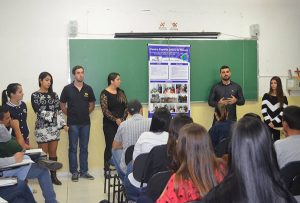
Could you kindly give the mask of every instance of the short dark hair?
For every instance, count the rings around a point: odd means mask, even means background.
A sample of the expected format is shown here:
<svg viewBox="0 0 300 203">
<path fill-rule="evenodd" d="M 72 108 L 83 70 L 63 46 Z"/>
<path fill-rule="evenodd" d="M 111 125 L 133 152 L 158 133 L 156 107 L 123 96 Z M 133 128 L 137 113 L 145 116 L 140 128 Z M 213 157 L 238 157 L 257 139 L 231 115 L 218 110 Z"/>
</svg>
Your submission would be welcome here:
<svg viewBox="0 0 300 203">
<path fill-rule="evenodd" d="M 229 69 L 230 71 L 230 67 L 226 65 L 224 65 L 220 67 L 220 74 L 222 70 L 225 69 Z"/>
<path fill-rule="evenodd" d="M 132 100 L 128 102 L 128 106 L 127 106 L 129 114 L 133 115 L 139 113 L 139 112 L 142 107 L 141 103 L 137 100 Z"/>
<path fill-rule="evenodd" d="M 76 70 L 81 69 L 84 71 L 84 70 L 83 66 L 77 65 L 73 67 L 72 70 L 72 74 L 75 75 Z"/>
<path fill-rule="evenodd" d="M 261 120 L 261 118 L 258 114 L 251 112 L 244 114 L 243 118 L 244 117 L 251 117 L 256 118 L 260 120 Z"/>
<path fill-rule="evenodd" d="M 4 106 L 0 106 L 0 120 L 3 120 L 4 116 L 5 113 L 9 112 L 9 109 L 8 108 Z"/>
<path fill-rule="evenodd" d="M 152 119 L 150 127 L 150 131 L 153 132 L 161 132 L 165 131 L 168 132 L 170 123 L 172 117 L 169 111 L 166 107 L 160 107 L 162 108 L 158 108 L 154 113 L 152 117 Z"/>
<path fill-rule="evenodd" d="M 296 130 L 300 130 L 300 107 L 296 106 L 287 106 L 283 111 L 283 115 L 282 120 L 288 123 L 289 128 Z"/>
</svg>

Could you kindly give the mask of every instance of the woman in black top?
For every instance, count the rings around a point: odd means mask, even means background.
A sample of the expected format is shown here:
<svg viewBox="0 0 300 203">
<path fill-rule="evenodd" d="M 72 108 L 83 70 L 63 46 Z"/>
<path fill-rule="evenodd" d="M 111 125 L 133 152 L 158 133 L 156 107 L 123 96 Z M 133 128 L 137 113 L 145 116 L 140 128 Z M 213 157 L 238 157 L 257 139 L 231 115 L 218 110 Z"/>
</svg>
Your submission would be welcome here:
<svg viewBox="0 0 300 203">
<path fill-rule="evenodd" d="M 108 87 L 101 92 L 100 97 L 100 102 L 103 114 L 103 130 L 105 138 L 106 147 L 104 153 L 104 162 L 105 160 L 104 167 L 107 169 L 109 166 L 109 161 L 111 157 L 112 143 L 114 139 L 117 129 L 121 122 L 125 120 L 127 116 L 127 112 L 126 108 L 127 104 L 127 99 L 125 94 L 123 90 L 119 88 L 121 82 L 119 73 L 110 73 L 107 79 Z"/>
<path fill-rule="evenodd" d="M 27 123 L 27 107 L 26 103 L 22 101 L 23 99 L 23 94 L 24 96 L 23 90 L 21 84 L 17 83 L 12 83 L 7 86 L 7 89 L 2 92 L 2 105 L 9 110 L 12 120 L 14 120 L 14 123 L 18 123 L 18 129 L 14 129 L 12 132 L 12 136 L 16 137 L 17 141 L 22 147 L 24 149 L 30 149 L 29 140 L 29 129 Z"/>
<path fill-rule="evenodd" d="M 39 86 L 39 90 L 35 91 L 31 96 L 31 101 L 32 107 L 37 116 L 35 124 L 35 129 L 34 134 L 39 147 L 47 154 L 49 154 L 49 159 L 57 162 L 57 152 L 58 142 L 60 139 L 60 130 L 64 128 L 67 133 L 68 128 L 64 119 L 63 114 L 60 108 L 58 95 L 53 91 L 53 78 L 51 74 L 47 72 L 43 72 L 39 74 L 38 82 Z M 58 185 L 62 184 L 58 179 L 56 175 L 56 171 L 51 170 L 51 177 L 53 184 Z"/>
<path fill-rule="evenodd" d="M 264 122 L 268 125 L 269 129 L 273 135 L 273 141 L 280 139 L 280 131 L 275 129 L 277 127 L 282 127 L 282 118 L 283 110 L 286 106 L 287 108 L 288 102 L 286 96 L 284 96 L 282 86 L 281 79 L 277 76 L 275 76 L 271 78 L 270 83 L 270 89 L 268 93 L 265 93 L 262 99 L 262 105 L 261 109 L 264 120 Z"/>
</svg>

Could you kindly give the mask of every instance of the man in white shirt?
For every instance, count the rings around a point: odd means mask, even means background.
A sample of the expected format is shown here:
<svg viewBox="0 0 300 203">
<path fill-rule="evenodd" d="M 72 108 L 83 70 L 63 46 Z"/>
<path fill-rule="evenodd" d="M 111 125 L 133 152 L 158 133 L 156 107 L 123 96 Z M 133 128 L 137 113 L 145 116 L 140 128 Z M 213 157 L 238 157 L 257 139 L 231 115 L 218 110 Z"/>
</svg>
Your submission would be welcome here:
<svg viewBox="0 0 300 203">
<path fill-rule="evenodd" d="M 276 141 L 274 144 L 277 156 L 278 163 L 280 168 L 284 166 L 288 163 L 294 161 L 300 161 L 300 111 L 300 107 L 296 106 L 289 106 L 284 109 L 283 114 L 282 121 L 283 119 L 283 130 L 285 134 L 286 138 L 281 140 Z"/>
<path fill-rule="evenodd" d="M 118 173 L 122 180 L 127 171 L 127 167 L 125 163 L 125 155 L 126 149 L 130 146 L 135 144 L 140 136 L 144 132 L 149 131 L 150 127 L 151 120 L 143 117 L 143 111 L 141 103 L 137 100 L 133 100 L 128 103 L 128 111 L 131 116 L 132 117 L 123 122 L 119 126 L 112 145 L 112 158 Z"/>
</svg>

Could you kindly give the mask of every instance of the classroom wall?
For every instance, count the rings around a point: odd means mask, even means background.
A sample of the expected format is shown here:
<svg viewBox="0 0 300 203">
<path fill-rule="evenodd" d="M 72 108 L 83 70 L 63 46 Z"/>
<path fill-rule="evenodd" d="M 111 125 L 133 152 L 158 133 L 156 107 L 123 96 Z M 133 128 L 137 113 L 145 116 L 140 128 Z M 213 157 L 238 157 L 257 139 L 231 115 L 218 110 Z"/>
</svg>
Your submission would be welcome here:
<svg viewBox="0 0 300 203">
<path fill-rule="evenodd" d="M 20 82 L 23 86 L 25 94 L 24 100 L 30 105 L 30 94 L 39 88 L 37 78 L 40 72 L 45 70 L 50 71 L 54 78 L 54 89 L 59 95 L 64 85 L 69 84 L 68 24 L 70 20 L 77 20 L 79 31 L 77 38 L 112 38 L 114 32 L 156 32 L 161 22 L 165 22 L 168 30 L 173 22 L 178 22 L 178 31 L 215 31 L 223 33 L 219 39 L 234 39 L 249 38 L 249 25 L 258 23 L 260 27 L 260 35 L 258 40 L 259 94 L 260 99 L 268 89 L 268 84 L 271 76 L 278 75 L 283 79 L 284 89 L 288 69 L 293 69 L 300 66 L 300 26 L 299 22 L 300 16 L 300 1 L 296 0 L 283 1 L 279 0 L 226 0 L 222 1 L 214 0 L 192 0 L 185 2 L 167 0 L 161 1 L 155 0 L 149 1 L 129 0 L 125 1 L 117 0 L 104 1 L 98 0 L 54 0 L 50 1 L 30 0 L 12 0 L 8 1 L 0 1 L 0 59 L 1 74 L 0 85 L 1 92 L 10 82 Z M 90 145 L 90 166 L 91 170 L 99 169 L 102 164 L 104 142 L 102 128 L 102 112 L 97 108 L 92 114 L 92 125 Z M 196 103 L 191 105 L 192 115 L 195 121 L 209 128 L 211 120 L 207 118 L 212 118 L 212 109 L 205 103 Z M 62 133 L 62 137 L 58 151 L 60 160 L 64 163 L 63 171 L 67 171 L 67 151 L 68 141 L 66 133 Z M 260 100 L 256 102 L 246 102 L 245 106 L 238 108 L 238 117 L 247 111 L 259 112 Z M 299 93 L 295 92 L 289 97 L 290 103 L 300 105 Z M 28 120 L 32 135 L 35 117 L 30 108 Z M 32 144 L 35 138 L 31 137 Z"/>
</svg>

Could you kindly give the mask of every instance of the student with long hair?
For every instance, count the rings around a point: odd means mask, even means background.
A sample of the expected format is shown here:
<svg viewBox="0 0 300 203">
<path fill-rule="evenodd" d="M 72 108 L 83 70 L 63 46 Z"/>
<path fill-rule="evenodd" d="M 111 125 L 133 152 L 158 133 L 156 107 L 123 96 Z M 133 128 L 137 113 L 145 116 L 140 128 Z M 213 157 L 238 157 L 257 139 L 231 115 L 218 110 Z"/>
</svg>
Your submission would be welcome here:
<svg viewBox="0 0 300 203">
<path fill-rule="evenodd" d="M 232 142 L 231 150 L 229 154 L 229 168 L 228 175 L 224 178 L 223 182 L 212 190 L 202 201 L 214 203 L 216 202 L 229 203 L 239 202 L 248 203 L 263 203 L 267 202 L 290 203 L 296 202 L 288 190 L 280 176 L 280 174 L 275 152 L 272 141 L 270 132 L 267 127 L 262 121 L 255 117 L 249 116 L 245 116 L 239 120 L 233 129 Z"/>
<path fill-rule="evenodd" d="M 209 135 L 210 135 L 213 147 L 215 149 L 218 144 L 223 140 L 230 137 L 230 135 L 231 127 L 234 122 L 228 119 L 228 109 L 226 105 L 222 104 L 217 104 L 217 106 L 215 108 L 215 117 L 217 121 L 210 129 L 209 131 Z"/>
<path fill-rule="evenodd" d="M 176 146 L 176 157 L 179 167 L 175 174 L 173 174 L 163 192 L 157 201 L 157 203 L 168 202 L 176 202 L 181 203 L 190 201 L 199 200 L 203 197 L 214 187 L 222 181 L 225 173 L 225 167 L 223 163 L 220 159 L 216 158 L 211 145 L 210 138 L 205 128 L 199 124 L 191 123 L 193 124 L 188 124 L 181 128 L 179 135 L 178 142 Z"/>
<path fill-rule="evenodd" d="M 193 123 L 193 119 L 186 114 L 180 113 L 182 114 L 178 114 L 171 120 L 169 128 L 169 135 L 168 139 L 167 144 L 157 146 L 153 147 L 148 156 L 147 161 L 145 165 L 144 178 L 145 180 L 149 180 L 153 175 L 159 172 L 166 171 L 170 171 L 174 172 L 178 170 L 178 165 L 175 159 L 176 155 L 176 146 L 178 139 L 179 131 L 184 125 L 188 124 Z M 149 195 L 147 187 L 146 190 L 139 198 L 136 202 L 155 202 L 156 200 L 162 192 L 167 182 L 161 182 L 160 185 L 155 188 L 150 189 L 155 190 L 155 194 L 158 196 L 154 196 L 154 194 Z"/>
<path fill-rule="evenodd" d="M 161 171 L 172 170 L 176 171 L 178 168 L 175 158 L 176 150 L 176 142 L 177 144 L 179 134 L 178 134 L 180 129 L 185 125 L 191 123 L 193 123 L 193 119 L 187 115 L 182 113 L 181 113 L 179 114 L 178 114 L 171 120 L 169 128 L 169 132 L 167 144 L 159 145 L 152 148 L 147 159 L 147 162 L 145 166 L 145 170 L 144 175 L 147 180 L 153 175 L 156 173 Z"/>
<path fill-rule="evenodd" d="M 23 90 L 21 84 L 17 83 L 12 83 L 7 86 L 7 87 L 2 93 L 2 106 L 8 109 L 10 113 L 10 115 L 12 119 L 12 125 L 13 129 L 12 134 L 16 139 L 18 143 L 22 146 L 23 149 L 30 149 L 29 140 L 29 131 L 27 123 L 27 107 L 26 103 L 22 101 L 23 99 L 23 94 L 24 96 Z"/>
<path fill-rule="evenodd" d="M 121 82 L 120 78 L 120 74 L 114 72 L 109 74 L 107 80 L 108 86 L 101 92 L 100 97 L 100 101 L 101 107 L 103 114 L 103 130 L 105 138 L 106 147 L 104 153 L 104 169 L 108 169 L 110 164 L 109 164 L 111 157 L 112 144 L 119 125 L 126 119 L 128 113 L 126 109 L 127 105 L 127 99 L 124 91 L 120 87 Z"/>
<path fill-rule="evenodd" d="M 60 104 L 58 96 L 53 90 L 53 78 L 51 74 L 47 72 L 41 72 L 38 79 L 39 89 L 31 95 L 31 101 L 32 107 L 37 116 L 35 124 L 35 132 L 34 132 L 39 149 L 40 147 L 47 154 L 49 154 L 49 160 L 57 161 L 57 153 L 58 142 L 60 138 L 60 131 L 63 127 L 67 132 L 68 128 L 63 117 L 63 113 L 60 109 Z M 53 183 L 57 185 L 61 185 L 62 184 L 58 179 L 56 175 L 56 171 L 51 171 L 51 178 Z"/>
<path fill-rule="evenodd" d="M 262 103 L 261 110 L 263 116 L 264 122 L 268 125 L 269 129 L 273 135 L 273 141 L 279 140 L 280 138 L 280 131 L 275 129 L 275 128 L 280 127 L 282 127 L 282 118 L 283 110 L 288 104 L 287 97 L 283 95 L 285 94 L 283 92 L 281 79 L 277 76 L 275 76 L 271 78 L 270 83 L 270 88 L 268 93 L 265 93 L 262 99 Z"/>
</svg>

